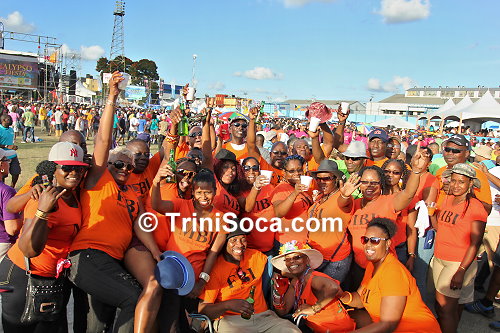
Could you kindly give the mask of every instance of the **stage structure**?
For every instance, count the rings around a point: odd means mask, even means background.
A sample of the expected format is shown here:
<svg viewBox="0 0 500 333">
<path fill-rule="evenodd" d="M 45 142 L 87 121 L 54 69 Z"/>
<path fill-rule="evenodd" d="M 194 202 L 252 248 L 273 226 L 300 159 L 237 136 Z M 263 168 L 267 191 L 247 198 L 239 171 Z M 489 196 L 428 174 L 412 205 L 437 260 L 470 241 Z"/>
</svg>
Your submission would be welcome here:
<svg viewBox="0 0 500 333">
<path fill-rule="evenodd" d="M 110 67 L 110 74 L 117 70 L 125 73 L 126 66 L 125 62 L 124 43 L 125 36 L 124 31 L 125 2 L 126 1 L 116 1 L 116 6 L 113 14 L 114 16 L 114 22 L 112 40 L 110 51 L 109 65 Z M 119 61 L 115 61 L 115 57 L 121 56 Z"/>
</svg>

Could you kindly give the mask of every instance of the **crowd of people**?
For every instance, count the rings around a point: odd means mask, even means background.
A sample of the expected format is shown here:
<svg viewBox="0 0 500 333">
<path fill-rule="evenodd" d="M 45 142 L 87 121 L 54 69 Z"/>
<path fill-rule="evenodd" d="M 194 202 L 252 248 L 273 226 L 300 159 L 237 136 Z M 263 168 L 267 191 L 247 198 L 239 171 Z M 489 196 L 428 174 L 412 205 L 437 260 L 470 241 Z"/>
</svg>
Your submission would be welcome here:
<svg viewBox="0 0 500 333">
<path fill-rule="evenodd" d="M 457 332 L 463 309 L 493 318 L 495 300 L 500 288 L 500 143 L 494 138 L 480 142 L 470 133 L 441 133 L 375 128 L 366 136 L 348 122 L 349 110 L 337 110 L 338 122 L 322 122 L 316 130 L 300 119 L 264 118 L 259 107 L 250 108 L 247 116 L 236 112 L 221 121 L 214 111 L 215 101 L 209 97 L 199 115 L 190 114 L 189 135 L 180 136 L 178 128 L 189 109 L 168 111 L 136 110 L 116 107 L 121 73 L 112 74 L 108 99 L 103 107 L 7 104 L 0 117 L 0 212 L 0 290 L 2 294 L 2 324 L 4 332 L 68 332 L 67 306 L 72 293 L 74 304 L 73 332 L 186 332 L 205 329 L 209 322 L 217 332 Z M 13 188 L 21 171 L 14 143 L 16 132 L 23 128 L 23 142 L 34 138 L 37 121 L 46 134 L 59 137 L 46 159 L 40 162 L 30 180 L 16 192 Z M 200 230 L 201 219 L 212 219 L 231 212 L 240 221 L 262 219 L 265 230 L 246 230 L 244 223 L 231 230 Z M 296 220 L 336 218 L 336 230 L 296 230 Z M 33 307 L 29 295 L 35 281 L 60 285 L 58 290 Z M 474 290 L 490 273 L 491 277 L 485 298 L 474 300 Z M 154 230 L 146 230 L 142 224 L 145 213 L 157 220 Z M 308 108 L 316 114 L 332 111 L 317 101 Z M 273 217 L 281 220 L 281 230 L 270 228 Z M 86 140 L 94 140 L 94 152 L 87 152 Z M 13 167 L 11 186 L 3 182 Z M 489 327 L 500 331 L 500 323 L 493 321 Z M 158 153 L 150 154 L 153 144 L 158 144 Z M 198 327 L 200 317 L 208 319 Z"/>
</svg>

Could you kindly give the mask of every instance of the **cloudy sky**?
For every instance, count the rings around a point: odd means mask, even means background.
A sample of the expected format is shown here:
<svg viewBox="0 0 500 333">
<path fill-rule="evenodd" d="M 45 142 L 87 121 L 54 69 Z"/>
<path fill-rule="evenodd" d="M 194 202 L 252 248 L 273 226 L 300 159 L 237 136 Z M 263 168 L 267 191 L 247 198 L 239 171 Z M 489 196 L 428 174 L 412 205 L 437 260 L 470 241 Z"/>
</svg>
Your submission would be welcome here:
<svg viewBox="0 0 500 333">
<path fill-rule="evenodd" d="M 135 61 L 144 58 L 156 61 L 160 76 L 167 82 L 182 84 L 191 80 L 192 54 L 197 54 L 196 75 L 199 94 L 227 93 L 277 101 L 306 98 L 327 99 L 379 100 L 414 86 L 498 86 L 500 74 L 500 21 L 498 17 L 500 1 L 496 0 L 260 0 L 194 0 L 188 1 L 128 0 L 126 4 L 125 27 L 125 55 Z M 114 0 L 65 1 L 54 0 L 42 6 L 36 1 L 0 0 L 0 20 L 6 25 L 4 30 L 52 36 L 68 50 L 79 51 L 82 56 L 80 75 L 95 74 L 95 60 L 102 55 L 109 56 L 113 24 Z M 6 40 L 4 48 L 36 52 L 36 45 Z"/>
</svg>

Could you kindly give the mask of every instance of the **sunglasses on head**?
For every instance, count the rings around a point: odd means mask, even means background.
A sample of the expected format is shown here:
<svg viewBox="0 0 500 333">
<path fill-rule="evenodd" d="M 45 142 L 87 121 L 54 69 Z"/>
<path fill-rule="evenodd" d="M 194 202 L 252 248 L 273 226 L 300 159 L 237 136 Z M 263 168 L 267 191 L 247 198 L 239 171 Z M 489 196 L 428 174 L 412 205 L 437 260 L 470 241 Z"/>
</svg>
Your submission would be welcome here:
<svg viewBox="0 0 500 333">
<path fill-rule="evenodd" d="M 450 152 L 454 154 L 458 154 L 464 151 L 463 149 L 452 148 L 450 147 L 446 147 L 445 146 L 444 151 L 449 153 Z"/>
<path fill-rule="evenodd" d="M 123 161 L 118 160 L 114 162 L 108 162 L 109 165 L 113 165 L 116 169 L 122 169 L 126 167 L 126 170 L 129 171 L 133 170 L 134 168 L 135 167 L 131 164 L 123 162 Z"/>
<path fill-rule="evenodd" d="M 368 243 L 369 242 L 374 245 L 378 245 L 383 240 L 388 240 L 388 238 L 373 237 L 361 236 L 361 242 L 363 245 Z"/>
<path fill-rule="evenodd" d="M 303 256 L 301 255 L 295 255 L 295 256 L 287 258 L 284 259 L 285 263 L 288 263 L 293 261 L 297 261 L 303 258 Z"/>
<path fill-rule="evenodd" d="M 84 172 L 87 168 L 85 166 L 77 165 L 58 165 L 57 167 L 66 173 L 70 173 L 70 172 L 74 171 L 78 173 Z"/>
<path fill-rule="evenodd" d="M 243 128 L 247 128 L 248 126 L 248 124 L 246 123 L 233 123 L 232 125 L 235 127 L 239 127 L 241 126 Z"/>
<path fill-rule="evenodd" d="M 272 151 L 272 154 L 283 156 L 286 156 L 287 154 L 287 152 L 285 151 Z"/>
<path fill-rule="evenodd" d="M 182 169 L 178 169 L 176 172 L 183 177 L 183 178 L 187 176 L 188 178 L 192 178 L 194 177 L 196 173 L 193 171 L 186 170 Z"/>
<path fill-rule="evenodd" d="M 360 181 L 360 185 L 361 184 L 365 186 L 376 186 L 380 185 L 380 182 L 370 181 Z"/>
<path fill-rule="evenodd" d="M 345 156 L 345 160 L 346 160 L 358 161 L 364 158 L 360 157 L 351 157 Z"/>
<path fill-rule="evenodd" d="M 239 278 L 242 282 L 246 282 L 250 281 L 250 277 L 248 277 L 241 267 L 238 267 L 236 272 Z"/>
<path fill-rule="evenodd" d="M 258 165 L 248 166 L 250 165 L 247 165 L 243 166 L 244 171 L 251 171 L 249 170 L 255 171 L 259 171 L 259 169 L 260 169 Z"/>
<path fill-rule="evenodd" d="M 202 136 L 202 132 L 201 131 L 199 132 L 194 132 L 189 134 L 189 137 L 193 138 L 195 137 Z"/>
<path fill-rule="evenodd" d="M 400 171 L 389 170 L 387 169 L 383 171 L 385 172 L 383 173 L 388 174 L 400 175 L 403 173 Z"/>
</svg>

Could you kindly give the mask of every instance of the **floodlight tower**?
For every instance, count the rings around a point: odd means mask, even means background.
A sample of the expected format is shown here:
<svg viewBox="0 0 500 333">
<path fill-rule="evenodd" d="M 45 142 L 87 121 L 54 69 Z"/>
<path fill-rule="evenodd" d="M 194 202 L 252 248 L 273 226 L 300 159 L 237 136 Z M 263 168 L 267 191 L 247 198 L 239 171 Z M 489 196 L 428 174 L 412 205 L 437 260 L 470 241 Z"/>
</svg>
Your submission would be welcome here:
<svg viewBox="0 0 500 333">
<path fill-rule="evenodd" d="M 112 39 L 109 62 L 110 71 L 111 73 L 117 70 L 125 73 L 125 66 L 124 43 L 124 25 L 125 5 L 125 1 L 116 1 L 116 4 L 114 12 L 114 23 Z M 117 61 L 114 59 L 119 56 L 122 57 Z"/>
<path fill-rule="evenodd" d="M 3 35 L 4 31 L 4 25 L 1 21 L 0 23 L 0 49 L 4 49 L 4 39 Z"/>
</svg>

